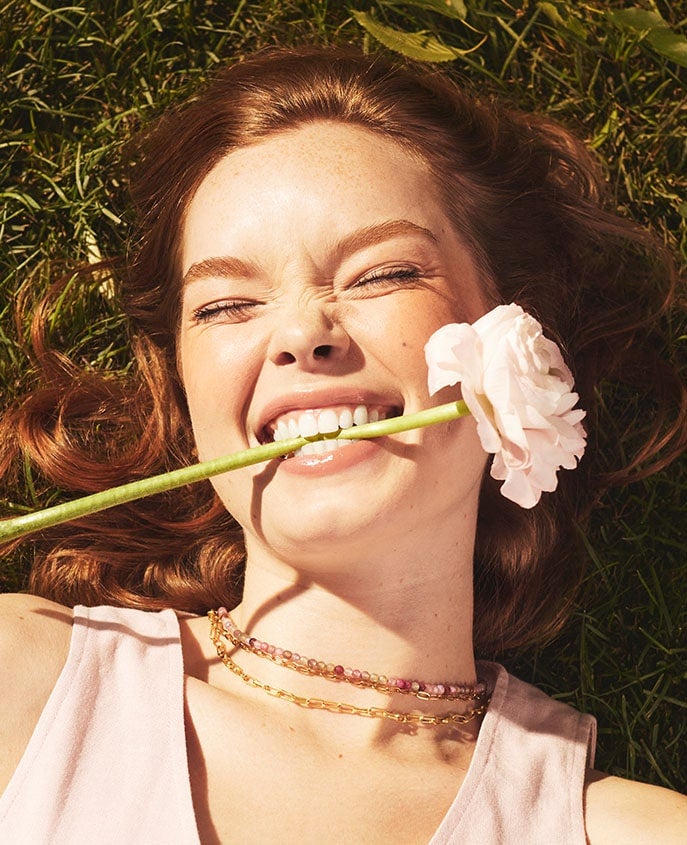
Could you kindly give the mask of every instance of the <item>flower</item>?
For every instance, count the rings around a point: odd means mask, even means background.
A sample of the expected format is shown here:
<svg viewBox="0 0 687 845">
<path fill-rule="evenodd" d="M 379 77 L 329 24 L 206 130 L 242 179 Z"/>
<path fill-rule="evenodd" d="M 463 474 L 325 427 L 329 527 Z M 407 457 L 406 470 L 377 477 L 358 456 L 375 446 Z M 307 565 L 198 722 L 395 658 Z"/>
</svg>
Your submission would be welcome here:
<svg viewBox="0 0 687 845">
<path fill-rule="evenodd" d="M 425 347 L 430 395 L 460 381 L 463 399 L 476 420 L 479 438 L 485 451 L 494 454 L 491 476 L 502 481 L 501 494 L 525 508 L 531 508 L 539 501 L 542 491 L 553 492 L 557 486 L 557 469 L 574 469 L 585 450 L 586 434 L 581 424 L 586 412 L 574 408 L 579 395 L 572 391 L 573 379 L 557 345 L 543 335 L 541 324 L 516 304 L 498 306 L 471 325 L 466 323 L 445 325 L 432 335 Z"/>
<path fill-rule="evenodd" d="M 500 489 L 504 496 L 529 509 L 538 502 L 542 491 L 554 491 L 557 485 L 556 471 L 560 468 L 573 469 L 584 452 L 586 435 L 581 424 L 585 411 L 573 409 L 579 396 L 572 391 L 573 379 L 556 344 L 543 336 L 541 325 L 515 304 L 499 306 L 472 324 L 449 324 L 436 331 L 425 346 L 430 394 L 444 387 L 462 383 L 463 400 L 340 431 L 336 436 L 346 439 L 373 438 L 456 419 L 472 412 L 484 450 L 495 455 L 490 475 L 505 482 Z M 1 543 L 118 505 L 213 477 L 219 474 L 280 457 L 304 445 L 310 438 L 295 438 L 267 443 L 226 456 L 143 479 L 13 518 L 0 520 Z"/>
</svg>

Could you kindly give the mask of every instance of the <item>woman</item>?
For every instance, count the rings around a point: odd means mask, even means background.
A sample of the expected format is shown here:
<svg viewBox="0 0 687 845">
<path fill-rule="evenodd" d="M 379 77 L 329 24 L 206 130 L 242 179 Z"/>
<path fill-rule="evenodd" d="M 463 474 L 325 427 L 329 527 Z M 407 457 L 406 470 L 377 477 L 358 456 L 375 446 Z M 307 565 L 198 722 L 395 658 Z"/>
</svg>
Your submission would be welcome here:
<svg viewBox="0 0 687 845">
<path fill-rule="evenodd" d="M 593 771 L 594 722 L 473 656 L 545 637 L 564 620 L 579 573 L 573 521 L 587 511 L 599 488 L 593 457 L 559 478 L 559 490 L 526 511 L 501 497 L 471 418 L 440 426 L 293 456 L 219 477 L 208 484 L 89 518 L 40 538 L 31 596 L 3 597 L 1 633 L 8 692 L 2 734 L 0 834 L 41 841 L 241 842 L 245 841 L 578 842 L 657 841 L 680 841 L 686 818 L 685 799 L 665 790 L 605 777 Z M 557 126 L 474 98 L 445 80 L 347 52 L 314 49 L 263 53 L 229 69 L 190 105 L 165 117 L 149 134 L 132 182 L 142 224 L 123 278 L 123 304 L 131 321 L 137 370 L 126 384 L 74 372 L 46 348 L 38 325 L 35 345 L 53 386 L 37 392 L 3 421 L 4 465 L 8 473 L 23 450 L 52 482 L 84 491 L 294 434 L 413 412 L 456 397 L 454 388 L 429 397 L 423 346 L 445 323 L 474 322 L 498 303 L 516 302 L 539 319 L 574 370 L 593 448 L 594 388 L 602 378 L 653 367 L 657 391 L 680 395 L 678 378 L 652 361 L 643 301 L 625 291 L 628 267 L 648 290 L 670 271 L 646 234 L 601 209 L 599 176 L 582 146 Z M 684 445 L 684 422 L 648 433 L 636 461 L 651 459 L 662 436 L 669 457 Z M 106 605 L 72 612 L 69 604 Z M 423 688 L 397 689 L 417 678 Z"/>
</svg>

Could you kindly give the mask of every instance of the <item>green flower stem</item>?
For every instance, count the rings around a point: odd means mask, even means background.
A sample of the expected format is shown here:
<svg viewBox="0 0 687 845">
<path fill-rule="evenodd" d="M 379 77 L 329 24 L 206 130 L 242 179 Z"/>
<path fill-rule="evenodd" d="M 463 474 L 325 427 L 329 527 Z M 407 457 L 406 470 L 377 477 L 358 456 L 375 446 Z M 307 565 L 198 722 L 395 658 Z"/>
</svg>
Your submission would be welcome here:
<svg viewBox="0 0 687 845">
<path fill-rule="evenodd" d="M 277 441 L 248 449 L 230 455 L 133 482 L 28 514 L 0 521 L 0 541 L 9 541 L 38 530 L 44 529 L 125 503 L 207 479 L 226 472 L 283 456 L 300 448 L 308 442 L 326 439 L 345 439 L 352 440 L 373 438 L 456 419 L 469 414 L 467 405 L 461 400 L 415 413 L 350 428 L 327 434 L 320 434 L 310 437 L 300 437 Z"/>
<path fill-rule="evenodd" d="M 423 427 L 456 419 L 470 414 L 465 402 L 459 400 L 411 414 L 405 415 L 342 430 L 335 434 L 336 439 L 368 439 Z M 323 439 L 328 435 L 319 435 L 316 439 Z"/>
</svg>

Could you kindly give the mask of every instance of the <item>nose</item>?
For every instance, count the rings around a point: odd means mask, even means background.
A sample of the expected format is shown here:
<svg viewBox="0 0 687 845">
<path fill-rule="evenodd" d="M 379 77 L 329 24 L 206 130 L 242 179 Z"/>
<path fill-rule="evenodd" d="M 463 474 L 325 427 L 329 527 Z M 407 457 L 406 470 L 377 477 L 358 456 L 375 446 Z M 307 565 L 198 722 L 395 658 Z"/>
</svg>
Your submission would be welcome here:
<svg viewBox="0 0 687 845">
<path fill-rule="evenodd" d="M 286 313 L 281 313 L 279 323 L 270 340 L 269 357 L 274 363 L 280 366 L 296 363 L 305 370 L 315 370 L 340 361 L 347 356 L 351 343 L 350 338 L 343 326 L 329 314 L 325 303 L 311 302 L 305 303 L 301 301 Z"/>
</svg>

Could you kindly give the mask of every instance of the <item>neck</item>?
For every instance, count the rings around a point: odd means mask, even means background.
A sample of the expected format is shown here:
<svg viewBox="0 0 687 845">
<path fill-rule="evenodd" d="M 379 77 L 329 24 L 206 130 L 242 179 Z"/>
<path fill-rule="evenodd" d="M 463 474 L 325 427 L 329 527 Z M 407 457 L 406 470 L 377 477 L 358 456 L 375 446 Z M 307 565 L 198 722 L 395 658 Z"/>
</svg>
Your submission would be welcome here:
<svg viewBox="0 0 687 845">
<path fill-rule="evenodd" d="M 367 511 L 363 507 L 339 510 L 324 496 L 320 508 L 304 508 L 298 519 L 281 518 L 277 509 L 257 509 L 252 522 L 244 526 L 247 560 L 242 602 L 231 613 L 236 626 L 247 634 L 276 647 L 328 663 L 376 674 L 434 684 L 473 684 L 477 681 L 472 642 L 472 564 L 478 498 L 476 486 L 459 499 L 442 496 L 441 489 L 421 489 L 415 497 Z M 304 699 L 321 699 L 364 708 L 437 716 L 448 713 L 470 713 L 472 702 L 428 700 L 299 673 L 243 649 L 232 654 L 239 669 L 260 683 Z M 328 748 L 342 741 L 359 749 L 379 747 L 379 741 L 401 743 L 397 747 L 407 753 L 407 734 L 390 719 L 344 717 L 341 712 L 320 713 L 314 720 L 312 711 L 277 701 L 246 684 L 215 660 L 209 664 L 211 682 L 231 690 L 233 698 L 250 707 L 257 707 Z M 439 743 L 474 739 L 479 723 L 474 719 L 461 730 L 438 728 L 418 731 L 416 753 L 435 753 Z M 202 619 L 208 655 L 214 649 Z"/>
<path fill-rule="evenodd" d="M 431 682 L 476 680 L 472 643 L 472 546 L 447 548 L 442 556 L 434 544 L 430 560 L 413 556 L 412 561 L 404 560 L 400 549 L 371 559 L 360 557 L 354 562 L 337 562 L 308 569 L 299 561 L 298 567 L 260 547 L 249 548 L 243 600 L 232 614 L 238 628 L 272 644 L 313 658 L 390 676 L 410 678 Z M 310 679 L 291 676 L 302 690 Z"/>
</svg>

